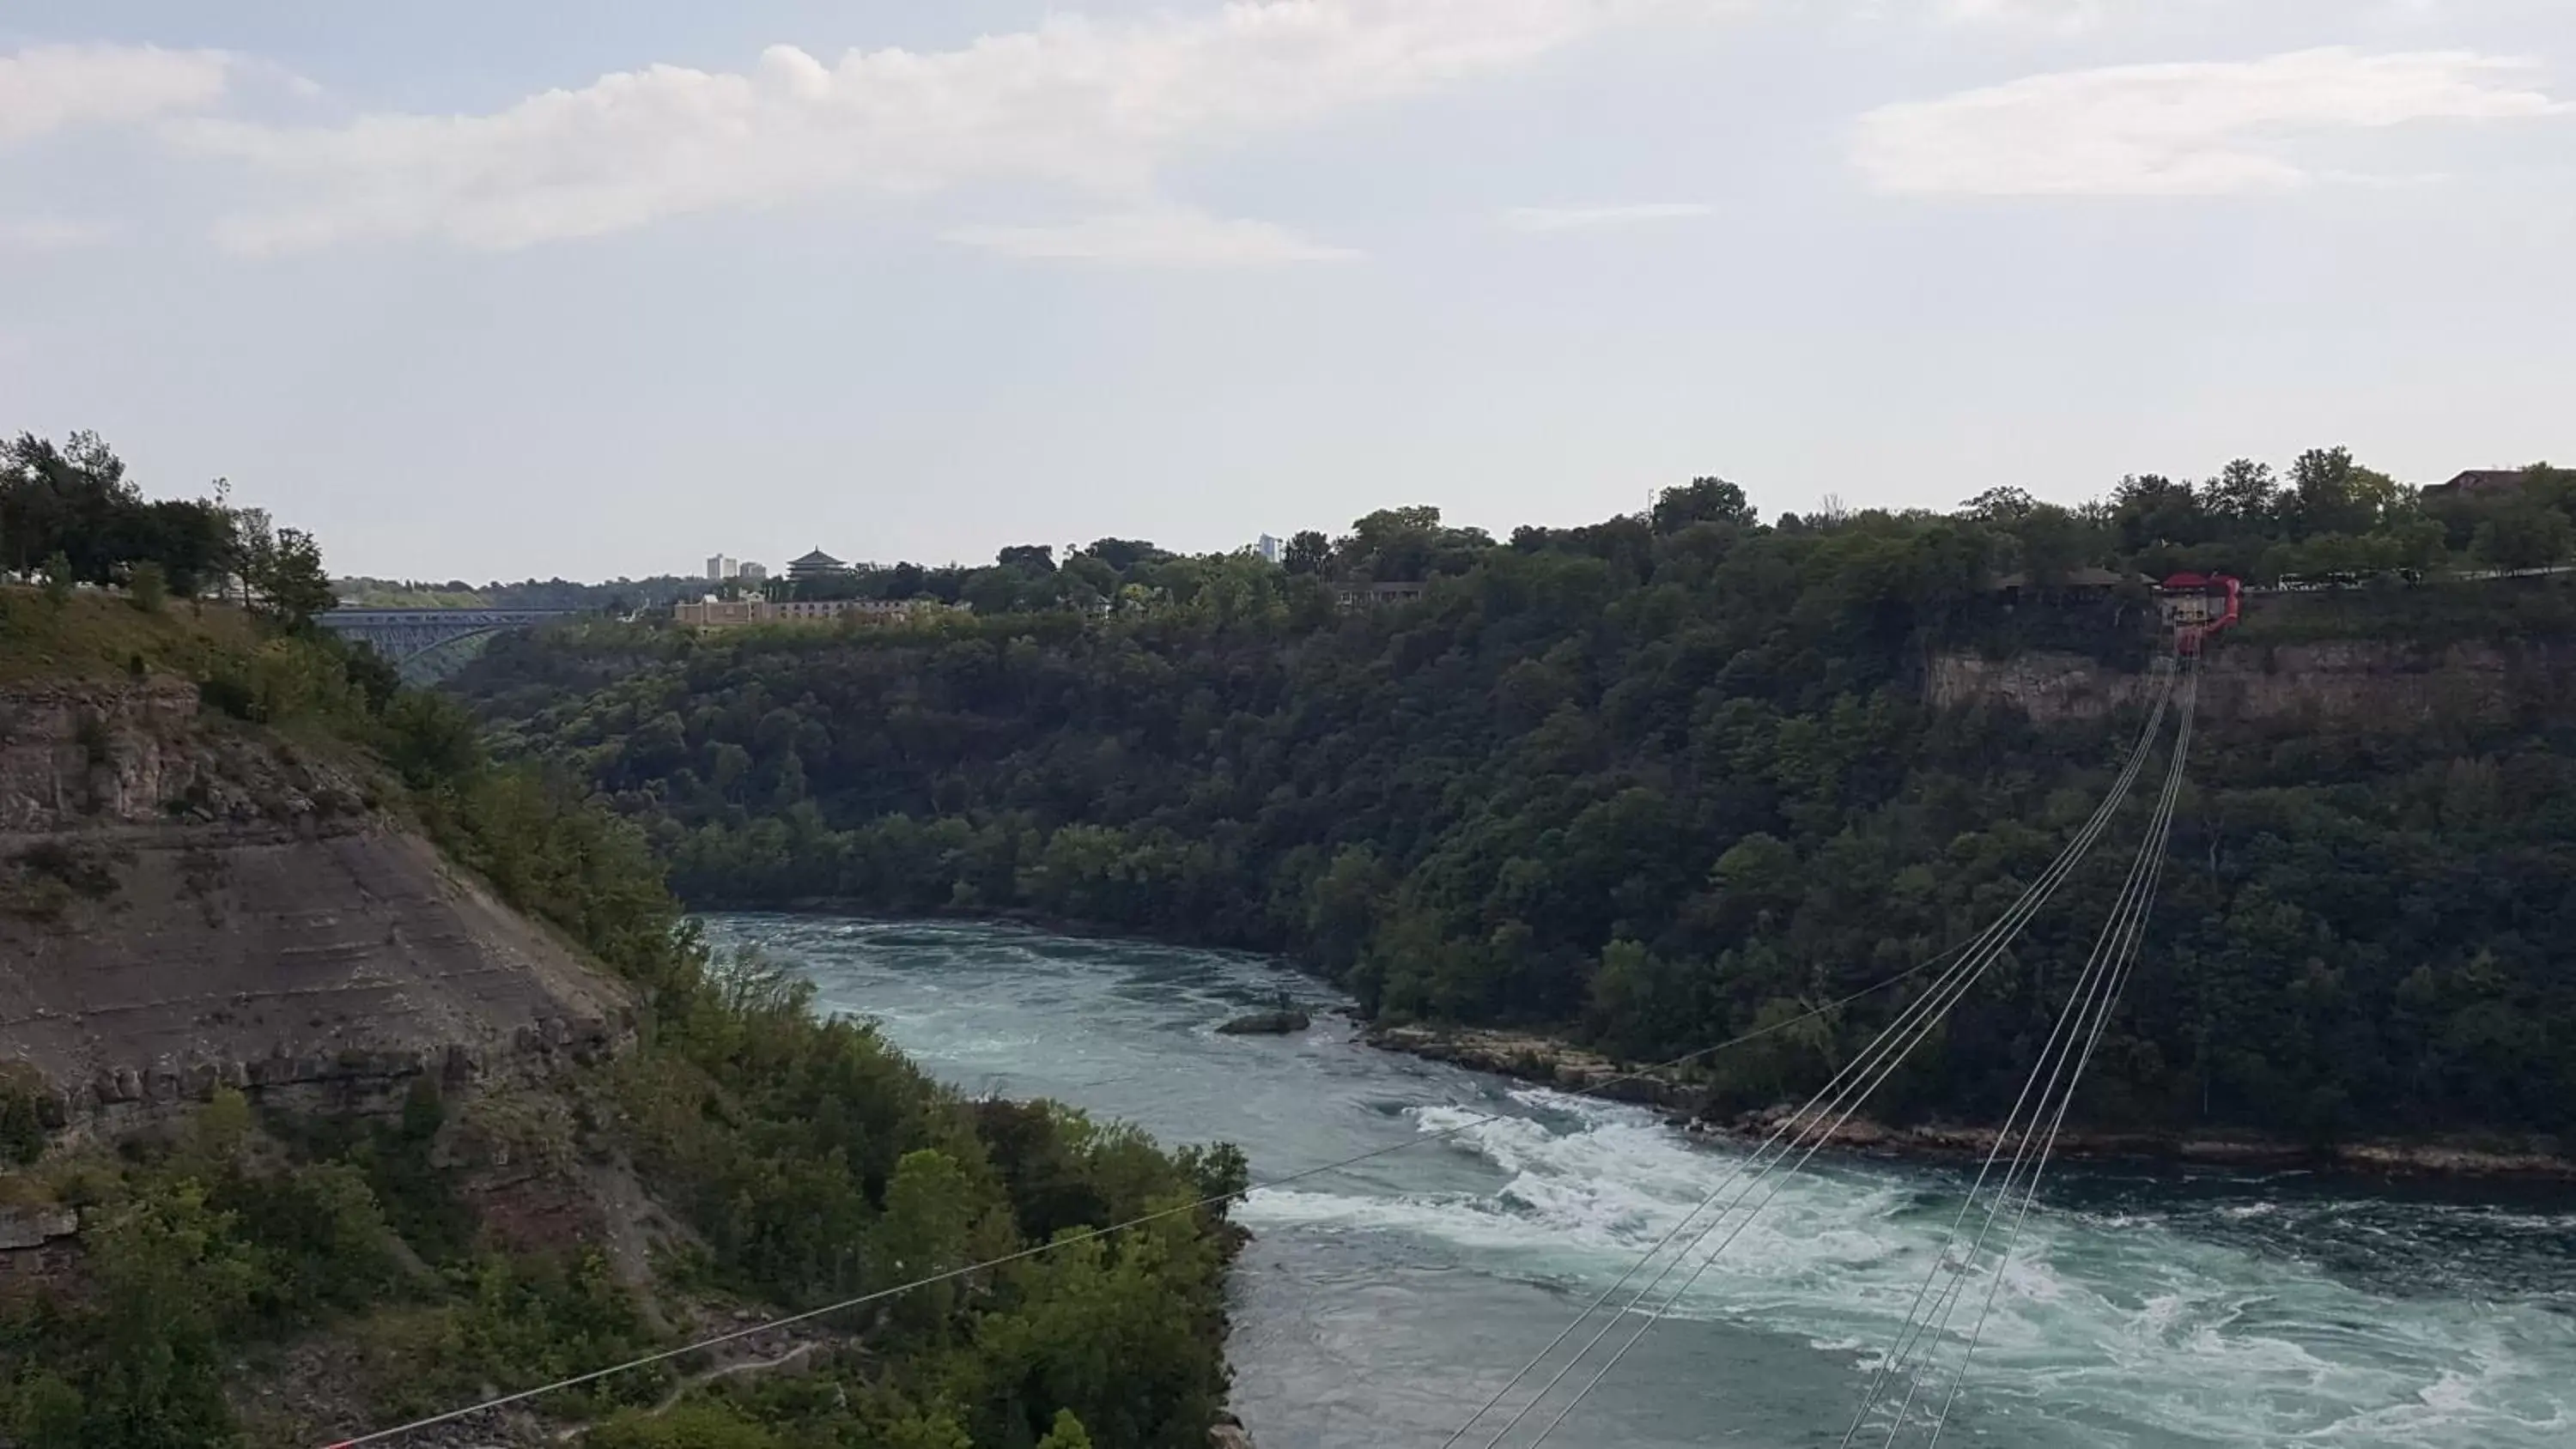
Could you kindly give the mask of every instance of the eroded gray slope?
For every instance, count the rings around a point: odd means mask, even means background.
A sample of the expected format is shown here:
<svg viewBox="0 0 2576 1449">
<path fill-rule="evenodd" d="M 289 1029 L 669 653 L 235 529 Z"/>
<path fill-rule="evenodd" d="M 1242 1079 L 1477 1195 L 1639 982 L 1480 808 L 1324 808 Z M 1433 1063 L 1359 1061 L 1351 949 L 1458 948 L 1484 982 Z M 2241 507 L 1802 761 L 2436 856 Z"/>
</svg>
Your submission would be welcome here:
<svg viewBox="0 0 2576 1449">
<path fill-rule="evenodd" d="M 381 1096 L 426 1071 L 453 1081 L 548 1070 L 561 1056 L 604 1050 L 627 1032 L 632 1012 L 622 989 L 445 863 L 433 848 L 370 806 L 364 779 L 288 742 L 199 714 L 193 689 L 169 683 L 58 685 L 0 692 L 0 1057 L 28 1063 L 57 1088 L 67 1121 L 210 1093 L 217 1084 L 348 1097 Z"/>
</svg>

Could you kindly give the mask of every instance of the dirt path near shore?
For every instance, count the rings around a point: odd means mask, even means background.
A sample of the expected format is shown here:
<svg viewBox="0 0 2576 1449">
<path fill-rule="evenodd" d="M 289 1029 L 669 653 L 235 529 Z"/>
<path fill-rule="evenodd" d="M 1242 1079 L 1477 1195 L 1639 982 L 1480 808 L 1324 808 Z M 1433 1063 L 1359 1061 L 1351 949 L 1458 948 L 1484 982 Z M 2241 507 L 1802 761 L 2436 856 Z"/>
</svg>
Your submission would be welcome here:
<svg viewBox="0 0 2576 1449">
<path fill-rule="evenodd" d="M 654 1418 L 665 1414 L 678 1405 L 689 1393 L 710 1383 L 729 1377 L 757 1375 L 794 1366 L 826 1345 L 821 1340 L 809 1340 L 795 1345 L 783 1352 L 767 1359 L 744 1360 L 715 1366 L 679 1378 L 658 1402 L 641 1412 L 641 1417 Z M 583 1439 L 597 1426 L 589 1422 L 564 1428 L 555 1435 L 557 1442 L 570 1443 Z"/>
</svg>

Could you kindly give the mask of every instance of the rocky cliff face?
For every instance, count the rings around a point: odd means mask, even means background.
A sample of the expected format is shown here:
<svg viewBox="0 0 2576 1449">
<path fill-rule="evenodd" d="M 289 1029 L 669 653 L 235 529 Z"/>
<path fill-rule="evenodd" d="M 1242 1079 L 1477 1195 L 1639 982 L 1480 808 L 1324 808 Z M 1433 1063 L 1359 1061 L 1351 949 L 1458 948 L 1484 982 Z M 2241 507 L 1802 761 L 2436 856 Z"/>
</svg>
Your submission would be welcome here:
<svg viewBox="0 0 2576 1449">
<path fill-rule="evenodd" d="M 49 1083 L 51 1126 L 102 1127 L 231 1086 L 285 1104 L 360 1110 L 390 1106 L 424 1073 L 451 1085 L 549 1073 L 557 1062 L 609 1051 L 632 1030 L 632 1007 L 620 988 L 445 864 L 432 847 L 371 806 L 369 782 L 318 752 L 199 712 L 195 690 L 181 683 L 139 681 L 128 685 L 48 684 L 0 690 L 0 1060 L 24 1063 Z"/>
<path fill-rule="evenodd" d="M 2418 729 L 2430 724 L 2496 722 L 2523 711 L 2563 710 L 2576 702 L 2576 648 L 2557 642 L 2472 643 L 2433 648 L 2391 642 L 2354 640 L 2272 645 L 2225 641 L 2212 648 L 2203 666 L 2202 712 L 2209 720 L 2278 722 L 2361 731 Z M 1951 708 L 1990 704 L 2017 709 L 2039 723 L 2096 719 L 2143 696 L 2147 679 L 2074 654 L 2031 651 L 2004 659 L 1954 652 L 1935 656 L 1927 676 L 1927 694 L 1934 705 Z"/>
</svg>

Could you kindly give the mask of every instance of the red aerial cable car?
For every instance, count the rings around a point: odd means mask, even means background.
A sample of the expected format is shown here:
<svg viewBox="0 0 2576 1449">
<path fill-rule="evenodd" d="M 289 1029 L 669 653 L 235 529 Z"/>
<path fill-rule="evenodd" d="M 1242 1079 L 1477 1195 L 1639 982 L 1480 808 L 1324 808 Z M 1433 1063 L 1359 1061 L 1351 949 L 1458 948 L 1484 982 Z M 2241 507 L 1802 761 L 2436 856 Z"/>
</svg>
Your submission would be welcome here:
<svg viewBox="0 0 2576 1449">
<path fill-rule="evenodd" d="M 2178 654 L 2196 656 L 2204 639 L 2240 622 L 2242 590 L 2240 581 L 2232 576 L 2180 572 L 2169 577 L 2157 588 L 2158 606 L 2167 624 L 2174 629 Z"/>
</svg>

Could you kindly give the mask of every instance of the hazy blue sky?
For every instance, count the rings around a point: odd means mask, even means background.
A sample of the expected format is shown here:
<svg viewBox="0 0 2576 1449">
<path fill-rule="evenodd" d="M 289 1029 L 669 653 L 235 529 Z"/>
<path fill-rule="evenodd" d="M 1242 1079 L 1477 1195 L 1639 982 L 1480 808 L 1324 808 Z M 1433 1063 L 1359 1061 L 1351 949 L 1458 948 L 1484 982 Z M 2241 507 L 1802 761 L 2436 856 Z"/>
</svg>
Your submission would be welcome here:
<svg viewBox="0 0 2576 1449">
<path fill-rule="evenodd" d="M 2576 452 L 2576 3 L 2551 0 L 989 0 L 345 4 L 319 0 L 0 0 L 0 429 L 101 430 L 154 490 L 194 491 L 211 475 L 319 534 L 340 569 L 407 576 L 614 575 L 692 568 L 711 550 L 776 562 L 817 544 L 852 558 L 985 559 L 1001 544 L 1125 535 L 1208 549 L 1420 501 L 1486 527 L 1593 521 L 1699 472 L 1735 477 L 1768 513 L 1818 501 L 1945 506 L 1996 483 L 2072 499 L 2136 470 L 2191 474 L 2338 440 L 2412 482 Z"/>
</svg>

